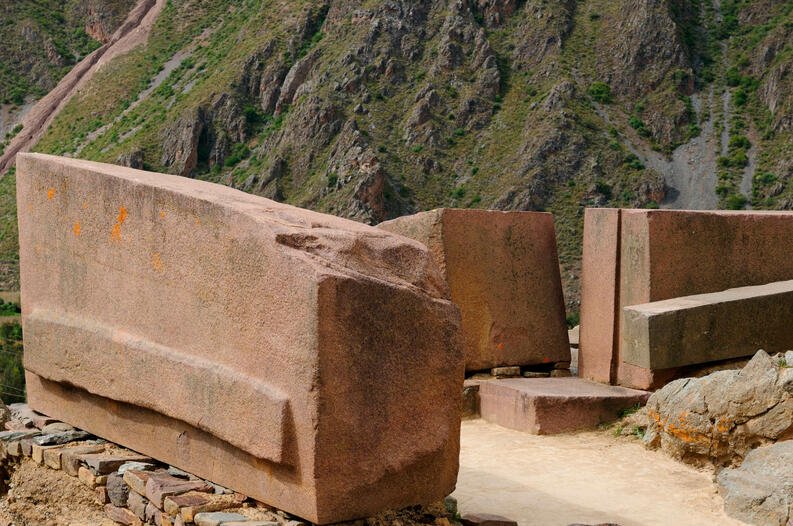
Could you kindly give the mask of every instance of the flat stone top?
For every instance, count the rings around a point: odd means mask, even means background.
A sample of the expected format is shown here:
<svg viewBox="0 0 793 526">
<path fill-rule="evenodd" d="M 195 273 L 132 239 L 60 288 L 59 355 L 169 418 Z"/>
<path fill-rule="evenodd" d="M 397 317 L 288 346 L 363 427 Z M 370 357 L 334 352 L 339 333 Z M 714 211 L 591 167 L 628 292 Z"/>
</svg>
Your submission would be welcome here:
<svg viewBox="0 0 793 526">
<path fill-rule="evenodd" d="M 83 180 L 87 177 L 95 177 L 94 185 L 108 187 L 113 180 L 122 182 L 126 194 L 135 197 L 137 189 L 160 198 L 173 198 L 172 207 L 186 209 L 214 208 L 217 215 L 227 219 L 236 214 L 235 228 L 256 237 L 272 237 L 278 245 L 289 248 L 326 274 L 334 273 L 355 277 L 365 276 L 372 279 L 416 287 L 432 296 L 448 298 L 448 289 L 439 272 L 429 261 L 430 257 L 423 245 L 411 239 L 355 221 L 280 203 L 219 184 L 174 175 L 144 171 L 121 166 L 36 153 L 20 153 L 17 157 L 18 174 L 46 174 L 53 183 L 69 184 L 69 179 Z M 137 210 L 128 203 L 123 212 L 126 219 L 128 207 L 131 223 L 134 216 L 144 216 L 145 210 Z M 70 199 L 78 199 L 83 188 L 74 185 L 68 191 Z M 64 189 L 53 187 L 47 197 L 57 198 Z M 139 199 L 142 209 L 150 205 L 146 199 Z"/>
<path fill-rule="evenodd" d="M 480 389 L 496 388 L 516 390 L 531 396 L 551 398 L 555 397 L 564 398 L 578 397 L 591 398 L 633 398 L 644 395 L 650 395 L 646 392 L 623 387 L 606 385 L 579 378 L 511 378 L 482 382 Z"/>
<path fill-rule="evenodd" d="M 749 299 L 771 296 L 793 292 L 793 280 L 787 280 L 755 286 L 739 287 L 718 292 L 686 296 L 653 302 L 628 306 L 623 309 L 647 315 L 653 315 L 669 313 L 685 309 L 695 308 L 727 302 L 736 302 Z"/>
</svg>

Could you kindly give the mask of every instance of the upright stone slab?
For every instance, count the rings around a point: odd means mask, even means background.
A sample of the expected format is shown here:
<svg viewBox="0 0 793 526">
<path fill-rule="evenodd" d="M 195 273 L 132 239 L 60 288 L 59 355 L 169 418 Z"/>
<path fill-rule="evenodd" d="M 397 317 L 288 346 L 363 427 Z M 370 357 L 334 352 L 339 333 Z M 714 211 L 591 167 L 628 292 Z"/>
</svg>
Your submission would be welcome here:
<svg viewBox="0 0 793 526">
<path fill-rule="evenodd" d="M 328 523 L 372 515 L 384 509 L 434 501 L 453 491 L 458 467 L 459 433 L 459 396 L 464 375 L 457 309 L 448 301 L 448 289 L 425 246 L 359 223 L 291 207 L 211 183 L 76 160 L 27 153 L 18 157 L 17 183 L 26 375 L 31 408 L 317 523 Z"/>
<path fill-rule="evenodd" d="M 439 209 L 400 218 L 380 224 L 380 228 L 415 239 L 427 245 L 444 274 L 451 290 L 452 301 L 460 307 L 465 345 L 466 370 L 475 371 L 510 365 L 532 365 L 571 360 L 553 220 L 549 213 L 445 209 Z"/>
<path fill-rule="evenodd" d="M 625 307 L 667 300 L 680 297 L 719 292 L 734 288 L 760 285 L 793 279 L 793 212 L 753 212 L 646 210 L 620 210 L 618 225 L 610 225 L 606 237 L 596 228 L 585 228 L 584 246 L 588 247 L 603 243 L 601 250 L 584 252 L 583 266 L 585 275 L 616 276 L 614 291 L 587 287 L 585 279 L 582 288 L 581 362 L 583 376 L 601 381 L 608 381 L 601 370 L 594 371 L 585 364 L 612 362 L 611 382 L 640 389 L 656 388 L 690 371 L 676 367 L 658 369 L 642 367 L 628 362 L 621 343 L 625 325 Z M 608 317 L 616 319 L 615 337 L 612 345 L 595 337 L 608 327 Z M 619 254 L 615 269 L 604 257 L 613 252 L 615 236 Z M 708 362 L 712 357 L 704 351 L 698 363 Z M 593 321 L 592 312 L 598 312 L 606 321 Z M 587 210 L 587 214 L 608 213 Z M 612 300 L 611 291 L 616 295 L 617 301 Z"/>
<path fill-rule="evenodd" d="M 618 319 L 617 315 L 620 248 L 620 209 L 593 209 L 585 209 L 582 267 L 581 272 L 581 296 L 579 344 L 579 377 L 604 383 L 611 383 L 616 373 L 616 356 L 614 351 L 618 327 Z"/>
</svg>

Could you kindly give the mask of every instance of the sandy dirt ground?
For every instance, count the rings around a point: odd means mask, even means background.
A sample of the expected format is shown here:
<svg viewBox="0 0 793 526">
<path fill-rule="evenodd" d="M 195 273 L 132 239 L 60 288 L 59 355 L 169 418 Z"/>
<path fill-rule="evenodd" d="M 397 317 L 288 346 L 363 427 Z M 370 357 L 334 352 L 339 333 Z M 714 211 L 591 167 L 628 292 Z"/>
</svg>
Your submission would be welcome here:
<svg viewBox="0 0 793 526">
<path fill-rule="evenodd" d="M 495 513 L 517 521 L 522 526 L 565 526 L 575 523 L 615 523 L 621 526 L 740 526 L 745 523 L 731 519 L 724 514 L 721 500 L 712 481 L 713 471 L 700 471 L 673 460 L 662 453 L 648 450 L 636 439 L 615 436 L 607 431 L 550 436 L 536 436 L 510 430 L 478 420 L 462 423 L 460 471 L 455 495 L 461 514 L 477 512 Z"/>
</svg>

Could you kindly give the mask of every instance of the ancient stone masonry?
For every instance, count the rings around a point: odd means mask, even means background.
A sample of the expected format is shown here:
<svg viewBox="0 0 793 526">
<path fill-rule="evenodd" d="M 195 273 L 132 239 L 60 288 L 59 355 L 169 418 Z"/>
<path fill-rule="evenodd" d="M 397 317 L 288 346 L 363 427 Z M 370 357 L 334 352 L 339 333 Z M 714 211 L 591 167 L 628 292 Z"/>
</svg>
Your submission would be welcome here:
<svg viewBox="0 0 793 526">
<path fill-rule="evenodd" d="M 307 526 L 305 522 L 286 512 L 256 501 L 248 496 L 199 478 L 192 474 L 128 450 L 30 410 L 25 404 L 11 405 L 12 417 L 5 425 L 6 431 L 0 431 L 0 469 L 6 474 L 25 468 L 24 464 L 34 462 L 46 469 L 61 471 L 88 488 L 76 490 L 68 496 L 62 492 L 64 487 L 75 486 L 66 476 L 48 478 L 58 482 L 61 498 L 79 499 L 78 495 L 94 492 L 94 499 L 111 523 L 133 526 L 151 525 L 160 526 Z M 400 524 L 399 519 L 408 519 L 412 515 L 424 515 L 442 522 L 424 521 L 420 523 L 449 525 L 455 511 L 450 505 L 456 503 L 452 500 L 447 504 L 440 502 L 407 510 L 392 510 L 385 514 L 394 517 L 393 524 Z M 3 511 L 10 511 L 17 523 L 29 523 L 23 495 L 17 495 L 13 486 L 3 498 Z M 65 516 L 54 516 L 53 524 L 74 524 Z M 58 441 L 44 449 L 43 456 L 35 454 L 38 445 Z M 90 513 L 89 506 L 83 502 L 83 513 Z M 98 523 L 87 519 L 78 524 Z M 32 449 L 21 447 L 27 443 L 32 444 Z M 47 512 L 43 508 L 38 516 L 45 516 Z M 45 496 L 35 495 L 39 500 Z"/>
<path fill-rule="evenodd" d="M 588 209 L 585 214 L 579 371 L 583 378 L 641 389 L 657 388 L 676 378 L 689 375 L 704 364 L 753 355 L 760 348 L 776 352 L 793 346 L 793 332 L 785 330 L 792 312 L 787 306 L 786 283 L 776 283 L 793 279 L 793 242 L 793 217 L 792 213 L 646 210 Z"/>
<path fill-rule="evenodd" d="M 374 515 L 384 509 L 437 501 L 453 491 L 457 473 L 463 363 L 457 310 L 448 300 L 448 288 L 427 249 L 420 243 L 354 222 L 291 207 L 206 182 L 88 162 L 33 154 L 19 156 L 17 175 L 25 362 L 30 407 L 94 434 L 317 523 L 327 523 Z"/>
<path fill-rule="evenodd" d="M 446 209 L 438 209 L 381 223 L 379 227 L 417 240 L 427 245 L 442 270 L 451 290 L 451 297 L 461 311 L 467 371 L 479 371 L 501 366 L 524 366 L 562 362 L 570 364 L 570 353 L 555 236 L 553 218 L 549 213 Z"/>
</svg>

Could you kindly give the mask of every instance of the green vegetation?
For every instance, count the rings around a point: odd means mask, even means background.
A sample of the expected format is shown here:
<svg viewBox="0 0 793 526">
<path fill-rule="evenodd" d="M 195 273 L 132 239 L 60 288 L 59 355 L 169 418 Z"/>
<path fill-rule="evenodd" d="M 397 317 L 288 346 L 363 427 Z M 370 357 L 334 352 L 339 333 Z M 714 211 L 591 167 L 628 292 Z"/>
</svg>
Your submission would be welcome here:
<svg viewBox="0 0 793 526">
<path fill-rule="evenodd" d="M 595 101 L 606 104 L 610 103 L 612 100 L 611 90 L 609 85 L 603 82 L 595 82 L 590 85 L 588 92 L 589 94 Z"/>
<path fill-rule="evenodd" d="M 25 401 L 25 392 L 24 371 L 22 363 L 22 328 L 18 321 L 3 323 L 0 327 L 0 391 L 2 395 L 2 401 L 7 404 Z"/>
</svg>

